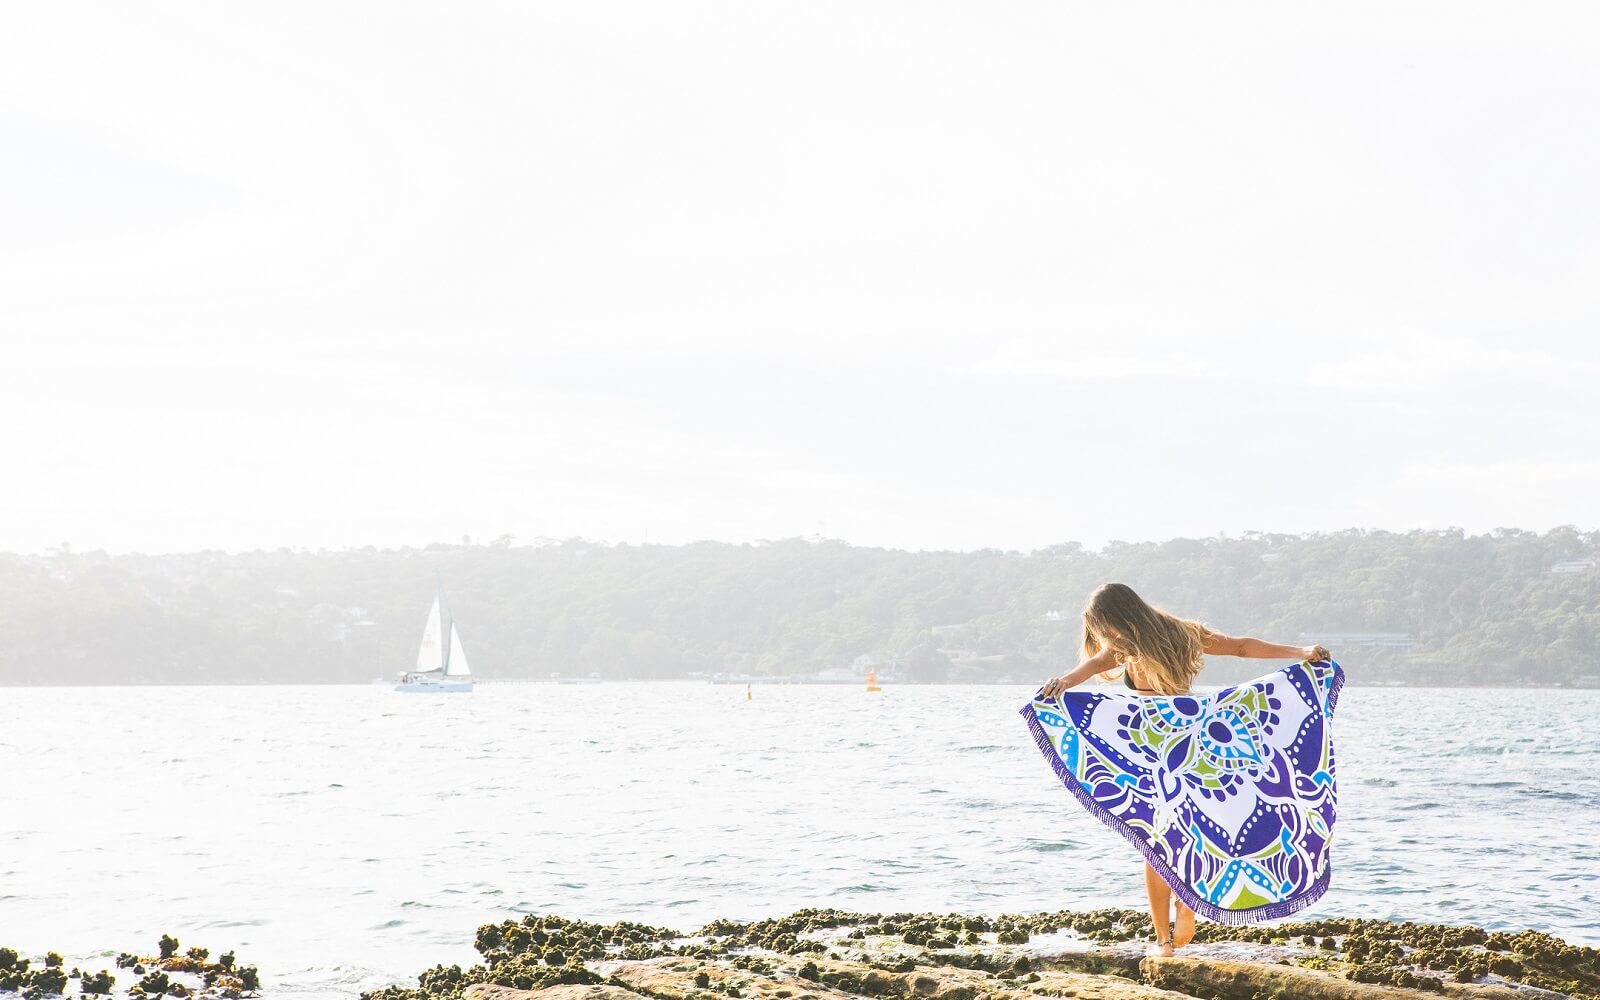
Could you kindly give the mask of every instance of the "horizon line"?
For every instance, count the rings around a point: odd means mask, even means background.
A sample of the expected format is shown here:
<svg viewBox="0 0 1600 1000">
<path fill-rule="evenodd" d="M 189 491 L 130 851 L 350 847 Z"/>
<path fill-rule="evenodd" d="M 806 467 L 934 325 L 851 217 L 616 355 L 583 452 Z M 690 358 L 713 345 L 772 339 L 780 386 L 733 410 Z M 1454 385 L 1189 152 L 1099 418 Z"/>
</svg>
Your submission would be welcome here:
<svg viewBox="0 0 1600 1000">
<path fill-rule="evenodd" d="M 209 548 L 157 551 L 133 549 L 110 550 L 102 547 L 75 549 L 69 541 L 36 552 L 0 551 L 0 557 L 39 558 L 97 555 L 109 558 L 276 554 L 313 555 L 371 551 L 393 553 L 483 549 L 534 550 L 580 544 L 594 548 L 633 548 L 672 549 L 711 545 L 733 548 L 759 548 L 794 542 L 909 554 L 961 554 L 992 553 L 1027 556 L 1073 546 L 1087 554 L 1103 554 L 1111 548 L 1190 542 L 1301 540 L 1346 535 L 1457 535 L 1463 540 L 1524 534 L 1544 537 L 1559 531 L 1571 531 L 1581 535 L 1600 535 L 1600 529 L 1584 529 L 1571 523 L 1552 526 L 1544 531 L 1503 525 L 1474 534 L 1459 526 L 1399 529 L 1352 526 L 1338 529 L 1295 531 L 1264 531 L 1255 529 L 1198 536 L 1183 535 L 1135 540 L 1110 539 L 1096 547 L 1068 538 L 1028 550 L 995 546 L 967 548 L 909 548 L 858 543 L 821 534 L 784 536 L 736 541 L 703 538 L 685 542 L 657 542 L 623 539 L 613 541 L 582 536 L 534 536 L 532 540 L 518 544 L 516 536 L 506 532 L 484 541 L 473 541 L 469 535 L 459 542 L 436 541 L 420 544 L 387 545 L 354 544 L 339 548 L 281 545 L 269 548 Z"/>
</svg>

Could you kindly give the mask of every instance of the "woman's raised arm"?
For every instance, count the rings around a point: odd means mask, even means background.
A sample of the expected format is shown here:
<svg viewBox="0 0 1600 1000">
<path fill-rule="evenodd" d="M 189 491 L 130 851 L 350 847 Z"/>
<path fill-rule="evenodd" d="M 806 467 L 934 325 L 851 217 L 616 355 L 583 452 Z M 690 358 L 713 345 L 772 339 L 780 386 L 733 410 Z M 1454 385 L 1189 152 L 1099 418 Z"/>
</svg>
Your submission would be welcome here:
<svg viewBox="0 0 1600 1000">
<path fill-rule="evenodd" d="M 1107 646 L 1066 674 L 1049 679 L 1043 687 L 1043 695 L 1046 699 L 1053 698 L 1070 688 L 1098 674 L 1114 668 L 1116 664 L 1115 656 Z"/>
<path fill-rule="evenodd" d="M 1302 647 L 1267 642 L 1253 637 L 1234 637 L 1211 633 L 1205 641 L 1204 652 L 1213 655 L 1224 655 L 1245 658 L 1290 658 L 1304 660 L 1322 660 L 1331 658 L 1330 652 L 1320 644 Z"/>
</svg>

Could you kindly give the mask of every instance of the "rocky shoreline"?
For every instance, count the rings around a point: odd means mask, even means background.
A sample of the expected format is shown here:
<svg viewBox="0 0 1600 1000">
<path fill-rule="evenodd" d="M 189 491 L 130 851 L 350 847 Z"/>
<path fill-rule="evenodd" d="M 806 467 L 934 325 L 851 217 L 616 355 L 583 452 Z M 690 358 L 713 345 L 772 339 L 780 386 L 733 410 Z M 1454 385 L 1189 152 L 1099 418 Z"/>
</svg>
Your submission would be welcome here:
<svg viewBox="0 0 1600 1000">
<path fill-rule="evenodd" d="M 116 973 L 105 969 L 91 972 L 75 967 L 67 971 L 63 957 L 52 950 L 36 961 L 9 947 L 0 947 L 0 994 L 19 994 L 26 1000 L 43 1000 L 48 997 L 102 998 L 174 998 L 178 1000 L 232 1000 L 257 995 L 261 982 L 258 968 L 240 964 L 231 950 L 212 960 L 208 949 L 193 946 L 183 951 L 176 937 L 162 935 L 155 955 L 121 954 L 115 960 Z M 116 987 L 119 977 L 129 984 L 121 988 Z"/>
<path fill-rule="evenodd" d="M 1600 949 L 1574 946 L 1542 932 L 1501 933 L 1478 928 L 1339 918 L 1238 927 L 1201 923 L 1194 943 L 1170 959 L 1144 956 L 1152 925 L 1148 915 L 1123 909 L 990 918 L 956 914 L 868 914 L 806 909 L 784 918 L 746 923 L 717 921 L 692 934 L 627 922 L 603 925 L 548 916 L 481 926 L 475 944 L 484 961 L 469 968 L 436 966 L 420 974 L 417 987 L 394 986 L 362 995 L 362 1000 L 849 1000 L 1034 1000 L 1063 997 L 1078 1000 L 1272 1000 L 1447 996 L 1465 1000 L 1505 1000 L 1560 996 L 1600 1000 Z"/>
<path fill-rule="evenodd" d="M 956 914 L 869 914 L 815 909 L 748 923 L 717 921 L 691 933 L 626 921 L 603 925 L 546 915 L 481 925 L 474 944 L 484 960 L 468 968 L 437 965 L 420 973 L 415 986 L 391 986 L 361 995 L 361 1000 L 996 1000 L 1185 1000 L 1373 1000 L 1378 997 L 1513 1000 L 1566 997 L 1600 1000 L 1600 949 L 1572 945 L 1543 932 L 1490 932 L 1479 928 L 1344 918 L 1238 926 L 1200 923 L 1194 943 L 1167 959 L 1143 954 L 1152 929 L 1148 915 L 1128 909 L 990 917 Z M 120 954 L 114 971 L 67 970 L 56 952 L 33 960 L 0 946 L 0 993 L 28 998 L 229 1000 L 273 991 L 255 967 L 241 966 L 230 952 L 213 961 L 205 948 L 181 949 L 177 939 L 163 935 L 157 955 Z"/>
</svg>

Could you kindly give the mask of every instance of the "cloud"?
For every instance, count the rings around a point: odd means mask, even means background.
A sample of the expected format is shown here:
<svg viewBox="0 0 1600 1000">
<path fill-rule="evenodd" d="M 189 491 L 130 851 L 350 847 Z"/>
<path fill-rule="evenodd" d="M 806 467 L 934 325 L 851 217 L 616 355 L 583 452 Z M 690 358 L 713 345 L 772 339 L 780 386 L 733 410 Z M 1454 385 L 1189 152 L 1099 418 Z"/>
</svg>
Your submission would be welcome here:
<svg viewBox="0 0 1600 1000">
<path fill-rule="evenodd" d="M 0 16 L 0 193 L 10 225 L 0 231 L 0 422 L 22 429 L 12 455 L 27 484 L 0 521 L 0 547 L 35 549 L 63 540 L 121 548 L 387 543 L 499 534 L 676 539 L 830 533 L 865 543 L 1010 547 L 1256 528 L 1282 530 L 1509 518 L 1513 500 L 1485 487 L 1508 454 L 1558 470 L 1596 450 L 1593 268 L 1600 259 L 1600 137 L 1583 126 L 1600 107 L 1600 73 L 1585 42 L 1598 15 L 1578 3 L 1513 12 L 1485 3 L 1223 11 L 1166 5 L 1159 16 L 1054 5 L 583 5 L 239 8 L 181 2 L 150 10 L 17 7 Z M 1580 522 L 1598 498 L 1589 478 L 1554 476 L 1526 517 Z M 1312 493 L 1290 487 L 1326 469 L 1337 481 Z"/>
</svg>

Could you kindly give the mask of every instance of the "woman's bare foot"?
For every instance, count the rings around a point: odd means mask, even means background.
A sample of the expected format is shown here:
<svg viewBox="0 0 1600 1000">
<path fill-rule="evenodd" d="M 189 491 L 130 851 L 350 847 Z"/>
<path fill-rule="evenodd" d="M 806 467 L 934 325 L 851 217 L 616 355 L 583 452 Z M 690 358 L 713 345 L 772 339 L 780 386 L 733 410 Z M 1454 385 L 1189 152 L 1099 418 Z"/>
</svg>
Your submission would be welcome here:
<svg viewBox="0 0 1600 1000">
<path fill-rule="evenodd" d="M 1175 900 L 1176 920 L 1176 927 L 1172 943 L 1175 948 L 1182 948 L 1191 942 L 1195 935 L 1195 916 L 1194 911 L 1182 903 Z"/>
<path fill-rule="evenodd" d="M 1170 928 L 1164 928 L 1166 934 L 1158 934 L 1156 941 L 1148 946 L 1146 950 L 1146 956 L 1165 957 L 1172 957 L 1174 953 Z"/>
</svg>

